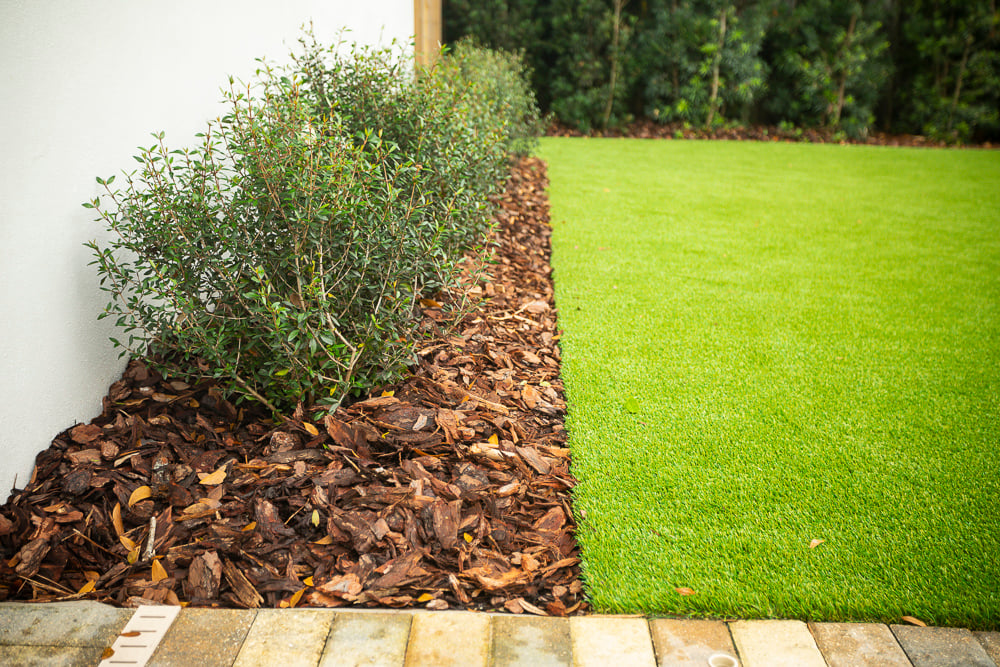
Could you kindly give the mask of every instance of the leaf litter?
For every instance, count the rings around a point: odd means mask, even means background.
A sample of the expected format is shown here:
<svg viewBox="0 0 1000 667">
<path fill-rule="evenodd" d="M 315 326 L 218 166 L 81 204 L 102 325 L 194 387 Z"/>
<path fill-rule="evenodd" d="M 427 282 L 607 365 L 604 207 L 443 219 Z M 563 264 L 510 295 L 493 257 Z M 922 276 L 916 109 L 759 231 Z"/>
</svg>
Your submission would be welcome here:
<svg viewBox="0 0 1000 667">
<path fill-rule="evenodd" d="M 470 257 L 465 264 L 464 293 L 421 300 L 425 341 L 417 351 L 417 364 L 405 380 L 325 416 L 302 408 L 278 425 L 253 406 L 239 410 L 209 382 L 194 385 L 167 379 L 135 359 L 105 397 L 102 416 L 61 433 L 37 458 L 33 479 L 0 509 L 0 598 L 42 601 L 88 598 L 123 606 L 157 603 L 244 608 L 314 606 L 462 608 L 562 616 L 586 611 L 570 502 L 571 478 L 563 423 L 565 411 L 551 273 L 545 163 L 528 157 L 515 164 L 497 213 L 496 252 L 491 263 Z M 448 304 L 464 298 L 479 304 L 450 329 Z"/>
</svg>

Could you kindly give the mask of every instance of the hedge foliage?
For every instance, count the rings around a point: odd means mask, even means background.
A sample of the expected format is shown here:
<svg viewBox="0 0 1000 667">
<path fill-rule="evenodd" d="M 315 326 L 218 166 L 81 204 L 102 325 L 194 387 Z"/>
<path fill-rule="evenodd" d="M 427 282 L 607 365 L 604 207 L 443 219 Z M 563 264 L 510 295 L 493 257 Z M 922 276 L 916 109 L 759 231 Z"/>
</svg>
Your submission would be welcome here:
<svg viewBox="0 0 1000 667">
<path fill-rule="evenodd" d="M 413 61 L 397 50 L 319 45 L 308 33 L 290 65 L 275 68 L 264 63 L 249 86 L 230 81 L 227 114 L 208 125 L 199 146 L 169 150 L 161 133 L 135 157 L 140 166 L 118 188 L 113 177 L 99 180 L 107 194 L 86 204 L 113 233 L 107 245 L 91 242 L 103 289 L 112 296 L 102 317 L 114 317 L 127 337 L 113 340 L 126 353 L 148 357 L 171 375 L 215 378 L 227 389 L 284 413 L 299 403 L 335 406 L 346 396 L 395 379 L 411 359 L 419 320 L 419 301 L 456 284 L 458 259 L 484 243 L 492 217 L 491 199 L 502 187 L 511 153 L 531 151 L 539 129 L 537 110 L 519 58 L 462 42 L 434 67 L 415 76 Z"/>
<path fill-rule="evenodd" d="M 1000 138 L 1000 7 L 994 0 L 590 0 L 444 0 L 445 41 L 471 34 L 486 45 L 524 50 L 542 106 L 565 124 L 584 130 L 614 128 L 638 116 L 705 127 L 729 123 L 788 124 L 804 128 L 821 127 L 859 137 L 874 130 L 921 134 L 952 141 L 980 141 Z"/>
</svg>

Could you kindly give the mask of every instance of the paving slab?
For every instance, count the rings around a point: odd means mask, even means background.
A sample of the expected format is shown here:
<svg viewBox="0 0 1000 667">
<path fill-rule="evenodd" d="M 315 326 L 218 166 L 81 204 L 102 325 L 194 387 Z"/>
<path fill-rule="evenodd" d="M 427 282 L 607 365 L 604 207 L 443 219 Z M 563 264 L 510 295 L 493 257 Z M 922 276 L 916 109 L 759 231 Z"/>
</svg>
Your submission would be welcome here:
<svg viewBox="0 0 1000 667">
<path fill-rule="evenodd" d="M 182 609 L 148 663 L 146 667 L 175 667 L 179 665 L 198 665 L 202 667 L 229 667 L 236 659 L 256 615 L 256 610 L 206 609 Z"/>
<path fill-rule="evenodd" d="M 991 659 L 1000 666 L 1000 632 L 985 632 L 979 631 L 973 633 Z"/>
<path fill-rule="evenodd" d="M 737 654 L 727 624 L 721 621 L 699 620 L 653 619 L 649 624 L 658 667 L 684 667 L 693 666 L 704 667 L 712 655 L 725 654 L 735 658 Z"/>
<path fill-rule="evenodd" d="M 911 667 L 911 663 L 888 626 L 874 623 L 810 623 L 809 628 L 823 656 L 830 667 Z"/>
<path fill-rule="evenodd" d="M 535 616 L 517 616 L 497 615 L 492 618 L 493 637 L 492 644 L 492 667 L 572 667 L 573 663 L 570 624 L 567 619 Z"/>
<path fill-rule="evenodd" d="M 656 663 L 648 622 L 645 618 L 611 616 L 570 617 L 570 628 L 575 667 L 604 667 L 611 665 L 618 667 L 654 667 Z"/>
<path fill-rule="evenodd" d="M 258 611 L 234 663 L 234 667 L 271 667 L 278 665 L 285 667 L 316 667 L 324 649 L 334 616 L 333 610 L 297 609 L 263 609 Z"/>
<path fill-rule="evenodd" d="M 423 612 L 414 614 L 407 649 L 405 667 L 486 667 L 490 654 L 490 616 L 480 613 L 455 611 L 451 612 Z"/>
<path fill-rule="evenodd" d="M 111 645 L 114 640 L 133 614 L 133 610 L 116 608 L 93 601 L 75 601 L 39 604 L 25 603 L 0 603 L 0 645 L 48 646 L 56 644 L 63 646 L 104 648 Z"/>
<path fill-rule="evenodd" d="M 738 621 L 728 624 L 742 664 L 746 667 L 827 667 L 824 659 L 805 622 L 790 620 L 763 620 L 761 621 Z"/>
<path fill-rule="evenodd" d="M 9 667 L 90 667 L 99 663 L 104 649 L 96 647 L 68 646 L 0 646 L 0 664 Z"/>
<path fill-rule="evenodd" d="M 925 627 L 891 625 L 891 630 L 903 648 L 914 667 L 941 667 L 950 666 L 975 667 L 996 667 L 996 664 L 990 657 L 984 648 L 970 630 L 961 628 Z"/>
<path fill-rule="evenodd" d="M 320 667 L 359 667 L 366 666 L 403 667 L 413 614 L 399 613 L 371 613 L 337 612 L 320 661 Z"/>
</svg>

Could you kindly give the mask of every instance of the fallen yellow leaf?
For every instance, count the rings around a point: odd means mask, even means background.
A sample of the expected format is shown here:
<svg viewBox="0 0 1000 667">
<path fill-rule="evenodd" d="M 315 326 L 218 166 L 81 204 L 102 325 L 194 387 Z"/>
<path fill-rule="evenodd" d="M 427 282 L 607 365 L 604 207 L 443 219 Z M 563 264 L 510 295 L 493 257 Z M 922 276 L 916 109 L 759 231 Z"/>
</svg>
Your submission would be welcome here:
<svg viewBox="0 0 1000 667">
<path fill-rule="evenodd" d="M 312 513 L 311 520 L 312 525 L 318 527 L 320 524 L 320 516 L 318 510 L 314 509 Z"/>
<path fill-rule="evenodd" d="M 101 657 L 102 661 L 107 660 L 112 657 L 115 653 L 114 649 L 110 647 L 105 647 L 102 653 Z"/>
<path fill-rule="evenodd" d="M 420 304 L 427 308 L 442 308 L 441 304 L 435 300 L 426 298 L 420 298 Z"/>
<path fill-rule="evenodd" d="M 162 564 L 157 560 L 153 560 L 151 568 L 151 578 L 154 583 L 162 580 L 168 578 L 168 574 Z"/>
<path fill-rule="evenodd" d="M 129 508 L 133 507 L 136 503 L 151 497 L 152 493 L 152 489 L 148 486 L 143 485 L 135 489 L 130 496 L 128 503 Z"/>
<path fill-rule="evenodd" d="M 488 442 L 493 445 L 497 445 L 499 444 L 499 440 L 497 434 L 493 434 L 488 438 Z"/>
<path fill-rule="evenodd" d="M 120 503 L 116 503 L 116 504 L 112 511 L 112 522 L 117 535 L 121 536 L 125 533 L 121 513 L 121 507 Z"/>
<path fill-rule="evenodd" d="M 118 538 L 123 546 L 130 551 L 136 549 L 136 543 L 128 537 L 124 535 L 122 535 Z"/>
<path fill-rule="evenodd" d="M 695 594 L 695 591 L 690 588 L 684 587 L 675 588 L 675 591 L 682 596 L 690 596 Z"/>
<path fill-rule="evenodd" d="M 901 619 L 903 621 L 910 624 L 921 627 L 927 627 L 927 624 L 919 619 L 911 616 L 902 616 Z"/>
<path fill-rule="evenodd" d="M 427 602 L 433 599 L 432 595 L 428 593 L 423 594 L 417 598 L 417 602 L 424 603 L 422 602 Z"/>
<path fill-rule="evenodd" d="M 252 521 L 249 523 L 240 530 L 243 532 L 247 532 L 251 531 L 255 529 L 257 525 L 255 521 Z"/>
<path fill-rule="evenodd" d="M 301 599 L 306 589 L 303 588 L 293 593 L 289 601 L 289 607 L 294 608 Z"/>
<path fill-rule="evenodd" d="M 304 579 L 303 582 L 306 586 L 312 586 L 314 585 L 314 581 L 313 576 L 309 576 Z"/>
<path fill-rule="evenodd" d="M 809 549 L 813 549 L 821 544 L 825 542 L 825 540 L 823 539 L 813 539 L 809 544 Z"/>
<path fill-rule="evenodd" d="M 381 397 L 393 397 L 394 395 L 394 391 L 390 390 L 386 390 L 382 392 Z"/>
<path fill-rule="evenodd" d="M 77 591 L 77 595 L 83 595 L 88 593 L 94 590 L 96 586 L 96 580 L 89 580 Z"/>
<path fill-rule="evenodd" d="M 329 545 L 333 544 L 333 539 L 331 535 L 327 535 L 317 540 L 312 543 L 319 545 Z"/>
<path fill-rule="evenodd" d="M 303 425 L 304 429 L 312 436 L 318 436 L 319 432 L 316 426 L 308 422 L 304 422 Z"/>
<path fill-rule="evenodd" d="M 224 465 L 215 471 L 209 474 L 200 474 L 200 484 L 209 486 L 221 484 L 226 478 L 226 465 Z"/>
<path fill-rule="evenodd" d="M 128 564 L 135 564 L 138 560 L 139 555 L 141 547 L 137 546 L 129 552 L 127 559 Z"/>
<path fill-rule="evenodd" d="M 473 537 L 469 534 L 467 533 L 463 533 L 463 537 L 464 539 L 467 543 L 471 543 L 473 541 Z"/>
</svg>

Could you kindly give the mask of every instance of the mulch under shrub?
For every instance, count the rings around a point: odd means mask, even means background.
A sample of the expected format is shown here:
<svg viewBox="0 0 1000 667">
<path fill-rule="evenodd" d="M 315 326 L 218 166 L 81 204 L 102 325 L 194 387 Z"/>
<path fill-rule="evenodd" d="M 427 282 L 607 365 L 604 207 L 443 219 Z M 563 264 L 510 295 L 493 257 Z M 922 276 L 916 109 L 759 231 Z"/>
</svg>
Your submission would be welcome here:
<svg viewBox="0 0 1000 667">
<path fill-rule="evenodd" d="M 210 383 L 193 385 L 166 379 L 139 361 L 131 361 L 121 380 L 110 388 L 101 417 L 63 432 L 38 457 L 34 478 L 0 509 L 0 598 L 45 601 L 85 598 L 126 606 L 152 602 L 229 607 L 343 606 L 457 608 L 563 615 L 586 611 L 569 497 L 573 486 L 563 424 L 565 409 L 551 275 L 545 164 L 526 158 L 514 167 L 497 217 L 496 254 L 483 276 L 470 270 L 466 295 L 481 302 L 450 331 L 448 295 L 422 301 L 426 341 L 418 348 L 418 364 L 408 379 L 324 417 L 302 407 L 280 425 L 252 406 L 237 408 Z"/>
</svg>

